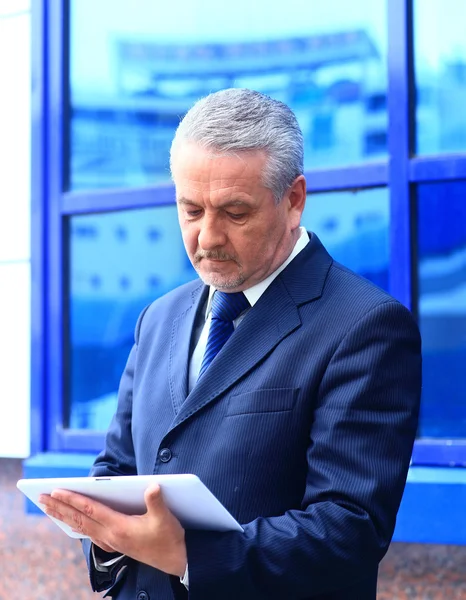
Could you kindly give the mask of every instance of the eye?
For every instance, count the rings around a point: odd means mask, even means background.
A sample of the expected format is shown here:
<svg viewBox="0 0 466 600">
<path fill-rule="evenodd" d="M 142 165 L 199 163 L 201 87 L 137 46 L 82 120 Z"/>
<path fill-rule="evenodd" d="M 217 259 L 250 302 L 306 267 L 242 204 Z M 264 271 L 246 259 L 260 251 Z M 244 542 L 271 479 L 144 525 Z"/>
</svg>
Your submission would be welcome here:
<svg viewBox="0 0 466 600">
<path fill-rule="evenodd" d="M 202 213 L 202 209 L 188 209 L 190 210 L 186 210 L 185 212 L 188 218 L 195 218 L 201 215 Z"/>
<path fill-rule="evenodd" d="M 227 215 L 233 220 L 237 220 L 239 221 L 245 218 L 246 217 L 246 213 L 235 213 L 227 212 Z"/>
</svg>

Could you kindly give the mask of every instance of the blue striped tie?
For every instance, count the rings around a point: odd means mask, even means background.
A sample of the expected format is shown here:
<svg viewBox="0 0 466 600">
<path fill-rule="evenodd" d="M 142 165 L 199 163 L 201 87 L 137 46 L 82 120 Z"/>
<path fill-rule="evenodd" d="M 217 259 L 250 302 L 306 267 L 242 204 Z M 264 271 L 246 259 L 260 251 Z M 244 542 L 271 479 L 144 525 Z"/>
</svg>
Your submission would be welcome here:
<svg viewBox="0 0 466 600">
<path fill-rule="evenodd" d="M 234 331 L 233 321 L 245 310 L 250 306 L 248 301 L 243 292 L 229 293 L 215 291 L 212 300 L 212 316 L 206 348 L 199 374 L 200 378 L 222 347 Z"/>
</svg>

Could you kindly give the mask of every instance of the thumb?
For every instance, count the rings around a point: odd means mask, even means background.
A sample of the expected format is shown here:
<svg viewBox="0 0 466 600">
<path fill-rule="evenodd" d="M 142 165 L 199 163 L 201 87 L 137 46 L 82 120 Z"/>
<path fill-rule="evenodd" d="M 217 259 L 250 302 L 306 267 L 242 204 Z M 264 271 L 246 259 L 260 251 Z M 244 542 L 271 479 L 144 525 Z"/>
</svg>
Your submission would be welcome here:
<svg viewBox="0 0 466 600">
<path fill-rule="evenodd" d="M 148 487 L 145 491 L 144 495 L 144 499 L 148 513 L 159 513 L 165 509 L 165 503 L 164 505 L 161 489 L 159 485 L 155 484 Z"/>
</svg>

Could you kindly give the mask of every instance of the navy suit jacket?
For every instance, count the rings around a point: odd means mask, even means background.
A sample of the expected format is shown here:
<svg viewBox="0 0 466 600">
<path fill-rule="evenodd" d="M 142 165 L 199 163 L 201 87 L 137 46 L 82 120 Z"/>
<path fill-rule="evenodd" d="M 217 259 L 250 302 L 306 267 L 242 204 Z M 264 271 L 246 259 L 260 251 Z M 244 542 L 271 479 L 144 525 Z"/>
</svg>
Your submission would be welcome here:
<svg viewBox="0 0 466 600">
<path fill-rule="evenodd" d="M 191 333 L 203 318 L 208 288 L 199 280 L 187 284 L 158 299 L 143 312 L 137 324 L 134 345 L 120 384 L 118 408 L 108 432 L 105 448 L 96 460 L 92 475 L 195 473 L 244 527 L 244 532 L 186 531 L 190 586 L 189 598 L 196 600 L 257 600 L 264 599 L 375 600 L 378 564 L 390 543 L 405 482 L 417 425 L 421 382 L 420 336 L 410 312 L 386 293 L 332 260 L 314 233 L 308 246 L 281 272 L 249 312 L 192 391 L 188 393 L 189 362 L 195 341 Z M 89 560 L 92 588 L 101 590 L 113 585 L 108 594 L 121 600 L 168 600 L 189 596 L 178 579 L 126 558 L 127 567 L 119 576 L 97 573 Z M 164 463 L 159 456 L 161 449 L 170 449 L 171 459 Z"/>
</svg>

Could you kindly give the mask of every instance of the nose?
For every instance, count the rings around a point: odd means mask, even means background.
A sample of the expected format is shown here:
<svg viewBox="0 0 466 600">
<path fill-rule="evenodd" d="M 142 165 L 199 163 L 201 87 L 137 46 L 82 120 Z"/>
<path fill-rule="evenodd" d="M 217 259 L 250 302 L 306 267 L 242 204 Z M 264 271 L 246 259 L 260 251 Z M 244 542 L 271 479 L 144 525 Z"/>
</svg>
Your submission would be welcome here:
<svg viewBox="0 0 466 600">
<path fill-rule="evenodd" d="M 226 242 L 226 235 L 222 227 L 220 220 L 214 215 L 205 214 L 200 225 L 198 240 L 199 247 L 203 250 L 208 251 L 224 246 Z"/>
</svg>

